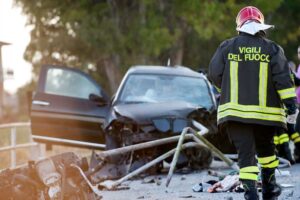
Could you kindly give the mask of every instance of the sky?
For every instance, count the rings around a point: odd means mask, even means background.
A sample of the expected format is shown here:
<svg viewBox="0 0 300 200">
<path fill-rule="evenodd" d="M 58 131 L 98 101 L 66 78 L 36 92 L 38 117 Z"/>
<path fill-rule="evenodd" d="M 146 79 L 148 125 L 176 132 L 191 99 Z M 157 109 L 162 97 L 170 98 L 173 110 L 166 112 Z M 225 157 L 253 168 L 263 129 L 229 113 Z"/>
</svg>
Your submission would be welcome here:
<svg viewBox="0 0 300 200">
<path fill-rule="evenodd" d="M 21 8 L 17 7 L 13 5 L 13 0 L 0 0 L 0 41 L 5 42 L 11 43 L 11 45 L 2 47 L 2 59 L 4 75 L 7 70 L 13 70 L 14 72 L 13 77 L 4 76 L 4 89 L 11 94 L 16 92 L 19 87 L 22 86 L 31 80 L 31 73 L 32 69 L 31 64 L 27 62 L 23 59 L 23 55 L 26 48 L 30 40 L 30 27 L 26 27 L 26 16 L 22 14 Z"/>
</svg>

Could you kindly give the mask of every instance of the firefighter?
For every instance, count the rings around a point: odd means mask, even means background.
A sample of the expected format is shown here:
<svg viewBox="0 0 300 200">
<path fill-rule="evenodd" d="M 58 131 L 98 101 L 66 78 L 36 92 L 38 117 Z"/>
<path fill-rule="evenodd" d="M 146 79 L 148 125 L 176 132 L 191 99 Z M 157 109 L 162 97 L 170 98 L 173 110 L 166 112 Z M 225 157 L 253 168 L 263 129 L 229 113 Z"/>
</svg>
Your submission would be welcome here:
<svg viewBox="0 0 300 200">
<path fill-rule="evenodd" d="M 274 137 L 274 143 L 276 146 L 277 151 L 277 155 L 286 159 L 290 161 L 291 165 L 295 163 L 295 161 L 299 162 L 299 159 L 297 155 L 298 149 L 300 149 L 299 145 L 300 143 L 300 138 L 299 134 L 296 130 L 295 128 L 295 124 L 289 124 L 288 122 L 287 126 L 287 130 L 280 128 L 277 130 L 277 134 Z M 300 80 L 296 75 L 295 68 L 296 68 L 295 64 L 291 61 L 287 63 L 291 71 L 291 77 L 294 82 L 297 88 L 300 84 Z M 291 151 L 289 145 L 291 139 L 294 143 L 295 148 L 294 151 L 294 156 L 296 160 L 292 157 Z M 298 118 L 299 120 L 299 115 Z"/>
<path fill-rule="evenodd" d="M 275 147 L 273 138 L 277 128 L 286 128 L 286 122 L 295 124 L 298 111 L 295 104 L 295 91 L 288 66 L 288 63 L 281 47 L 274 42 L 266 39 L 266 30 L 274 27 L 264 23 L 264 16 L 258 8 L 252 6 L 248 6 L 241 9 L 237 15 L 236 20 L 238 35 L 221 43 L 212 58 L 209 67 L 209 78 L 221 93 L 218 111 L 218 126 L 225 129 L 238 152 L 238 162 L 240 169 L 240 179 L 245 189 L 244 199 L 254 200 L 259 199 L 256 185 L 258 177 L 259 169 L 257 165 L 257 159 L 261 166 L 262 192 L 263 199 L 276 199 L 281 193 L 281 187 L 276 183 L 275 174 L 275 168 L 278 166 L 279 162 L 275 154 Z"/>
<path fill-rule="evenodd" d="M 300 127 L 300 116 L 298 116 L 297 123 L 295 129 L 296 129 L 295 132 L 290 135 L 290 139 L 293 141 L 295 146 L 294 151 L 294 158 L 297 163 L 300 163 Z M 297 73 L 296 71 L 294 78 L 295 76 L 295 82 L 297 87 L 296 89 L 296 93 L 297 97 L 298 107 L 300 106 L 300 80 L 297 85 L 297 78 L 299 81 L 300 75 L 300 63 L 297 68 Z M 300 62 L 300 46 L 298 46 L 297 51 L 298 59 Z"/>
</svg>

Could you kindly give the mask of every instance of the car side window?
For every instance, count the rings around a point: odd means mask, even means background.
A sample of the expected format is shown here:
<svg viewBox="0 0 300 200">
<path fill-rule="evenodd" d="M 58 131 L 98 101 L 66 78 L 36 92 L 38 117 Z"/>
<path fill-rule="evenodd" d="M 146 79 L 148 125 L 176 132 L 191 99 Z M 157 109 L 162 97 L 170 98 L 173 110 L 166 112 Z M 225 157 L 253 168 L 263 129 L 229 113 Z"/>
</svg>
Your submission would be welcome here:
<svg viewBox="0 0 300 200">
<path fill-rule="evenodd" d="M 70 70 L 55 68 L 50 68 L 52 69 L 48 69 L 46 78 L 45 89 L 45 93 L 58 95 L 63 96 L 73 97 L 77 98 L 88 99 L 90 94 L 100 94 L 99 88 L 90 80 L 88 78 L 81 74 L 74 71 Z"/>
</svg>

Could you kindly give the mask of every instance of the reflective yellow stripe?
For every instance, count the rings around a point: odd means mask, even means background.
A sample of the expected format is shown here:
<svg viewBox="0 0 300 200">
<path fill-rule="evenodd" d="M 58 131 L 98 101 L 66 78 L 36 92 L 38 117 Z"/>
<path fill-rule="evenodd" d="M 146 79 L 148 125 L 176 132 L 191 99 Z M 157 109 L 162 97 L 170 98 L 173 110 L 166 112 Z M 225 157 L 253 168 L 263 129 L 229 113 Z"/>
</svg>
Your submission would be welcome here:
<svg viewBox="0 0 300 200">
<path fill-rule="evenodd" d="M 286 120 L 285 116 L 277 115 L 268 114 L 260 113 L 251 112 L 247 112 L 232 110 L 226 110 L 226 111 L 219 113 L 218 114 L 218 120 L 220 120 L 222 118 L 229 116 L 234 116 L 249 119 L 256 119 L 272 121 L 276 121 L 284 123 L 286 122 Z"/>
<path fill-rule="evenodd" d="M 279 160 L 277 159 L 275 155 L 267 157 L 258 157 L 258 161 L 261 165 L 261 167 L 266 168 L 274 168 L 278 166 L 279 164 Z"/>
<path fill-rule="evenodd" d="M 284 143 L 289 142 L 289 138 L 284 138 L 279 140 L 279 144 L 283 144 Z"/>
<path fill-rule="evenodd" d="M 294 140 L 292 141 L 295 143 L 299 143 L 300 141 L 300 137 L 298 138 L 297 138 Z"/>
<path fill-rule="evenodd" d="M 280 96 L 281 99 L 285 99 L 293 97 L 296 97 L 295 90 L 294 86 L 293 88 L 291 88 L 280 90 L 277 91 Z"/>
<path fill-rule="evenodd" d="M 295 81 L 294 78 L 293 74 L 291 72 L 290 76 L 293 82 Z"/>
<path fill-rule="evenodd" d="M 230 61 L 230 100 L 231 102 L 238 103 L 238 62 L 232 61 Z"/>
<path fill-rule="evenodd" d="M 279 138 L 279 139 L 288 138 L 288 134 L 286 133 L 284 133 L 280 135 Z"/>
<path fill-rule="evenodd" d="M 295 133 L 291 135 L 291 139 L 292 139 L 294 143 L 296 143 L 300 142 L 300 134 L 297 132 L 295 132 Z"/>
<path fill-rule="evenodd" d="M 279 144 L 279 140 L 278 136 L 274 136 L 274 144 L 277 145 Z"/>
<path fill-rule="evenodd" d="M 274 168 L 278 167 L 279 163 L 279 160 L 276 160 L 268 164 L 261 164 L 261 167 L 264 168 Z"/>
<path fill-rule="evenodd" d="M 216 86 L 214 86 L 219 93 L 221 92 L 221 89 Z"/>
<path fill-rule="evenodd" d="M 218 107 L 218 111 L 221 112 L 227 109 L 231 109 L 243 111 L 248 112 L 259 112 L 271 114 L 276 114 L 280 115 L 285 116 L 285 112 L 284 109 L 280 108 L 272 107 L 266 107 L 251 105 L 243 105 L 235 103 L 228 103 L 221 105 Z"/>
<path fill-rule="evenodd" d="M 268 71 L 268 63 L 262 62 L 260 62 L 260 66 L 259 83 L 259 105 L 264 107 L 266 106 L 267 96 L 267 89 Z"/>
<path fill-rule="evenodd" d="M 258 162 L 261 164 L 269 163 L 270 162 L 276 160 L 276 156 L 274 154 L 273 156 L 265 157 L 258 157 Z"/>
<path fill-rule="evenodd" d="M 279 144 L 283 144 L 284 143 L 289 142 L 289 138 L 288 134 L 284 133 L 285 134 L 281 134 L 279 137 Z"/>
<path fill-rule="evenodd" d="M 256 166 L 248 166 L 250 167 L 245 167 L 240 169 L 240 172 L 257 172 L 258 173 L 259 172 L 259 168 Z"/>
<path fill-rule="evenodd" d="M 239 178 L 241 179 L 252 180 L 257 180 L 258 179 L 258 175 L 257 174 L 249 173 L 242 172 L 239 174 Z"/>
<path fill-rule="evenodd" d="M 291 136 L 292 141 L 293 140 L 298 137 L 300 137 L 299 133 L 297 132 L 293 133 Z"/>
</svg>

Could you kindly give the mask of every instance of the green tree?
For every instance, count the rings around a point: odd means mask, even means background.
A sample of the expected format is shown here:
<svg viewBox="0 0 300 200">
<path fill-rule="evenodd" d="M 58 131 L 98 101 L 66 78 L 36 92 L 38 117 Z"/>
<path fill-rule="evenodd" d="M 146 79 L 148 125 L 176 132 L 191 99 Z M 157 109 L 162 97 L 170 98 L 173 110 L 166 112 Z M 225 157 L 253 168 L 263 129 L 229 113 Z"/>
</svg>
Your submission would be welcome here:
<svg viewBox="0 0 300 200">
<path fill-rule="evenodd" d="M 275 30 L 270 33 L 270 37 L 276 41 L 282 46 L 285 51 L 286 55 L 289 60 L 294 60 L 292 61 L 297 62 L 297 49 L 300 44 L 300 27 L 299 23 L 300 19 L 300 3 L 299 1 L 289 0 L 284 0 L 286 1 L 282 1 L 281 5 L 274 11 L 270 17 L 272 18 L 272 23 L 275 24 Z"/>
<path fill-rule="evenodd" d="M 259 0 L 248 1 L 230 0 L 174 0 L 170 1 L 164 0 L 79 0 L 75 1 L 67 0 L 62 1 L 56 0 L 15 0 L 16 4 L 20 6 L 28 17 L 28 24 L 34 26 L 31 35 L 31 41 L 26 50 L 25 58 L 34 65 L 34 73 L 37 74 L 41 65 L 47 63 L 72 66 L 84 70 L 89 73 L 111 92 L 115 91 L 122 76 L 130 66 L 139 64 L 154 65 L 165 65 L 169 57 L 172 64 L 185 65 L 196 69 L 207 66 L 212 55 L 221 41 L 235 35 L 235 17 L 240 8 L 247 5 L 253 5 L 259 7 L 265 15 L 266 21 L 275 24 L 281 24 L 277 30 L 270 36 L 289 49 L 288 44 L 299 39 L 299 26 L 296 25 L 300 19 L 297 13 L 299 6 L 292 0 L 274 0 L 271 5 L 269 1 Z M 295 21 L 282 21 L 287 14 L 292 17 L 297 16 Z M 293 27 L 288 35 L 285 30 L 289 27 Z"/>
</svg>

